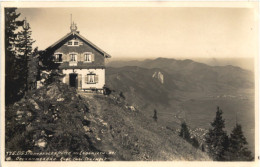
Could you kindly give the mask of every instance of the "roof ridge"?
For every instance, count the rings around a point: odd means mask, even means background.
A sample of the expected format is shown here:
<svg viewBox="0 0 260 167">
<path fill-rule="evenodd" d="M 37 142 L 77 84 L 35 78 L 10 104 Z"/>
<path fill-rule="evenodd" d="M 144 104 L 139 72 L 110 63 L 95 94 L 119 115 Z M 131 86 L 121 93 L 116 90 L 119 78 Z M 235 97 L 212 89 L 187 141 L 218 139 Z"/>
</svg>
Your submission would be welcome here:
<svg viewBox="0 0 260 167">
<path fill-rule="evenodd" d="M 89 44 L 93 47 L 97 49 L 99 51 L 104 54 L 104 57 L 109 58 L 111 58 L 111 56 L 100 48 L 90 41 L 83 36 L 78 33 L 79 32 L 74 31 L 72 32 L 71 32 L 67 34 L 57 41 L 48 47 L 47 46 L 46 50 L 49 49 L 53 48 L 54 47 L 62 41 L 69 37 L 71 35 L 75 35 L 82 39 L 84 41 Z"/>
</svg>

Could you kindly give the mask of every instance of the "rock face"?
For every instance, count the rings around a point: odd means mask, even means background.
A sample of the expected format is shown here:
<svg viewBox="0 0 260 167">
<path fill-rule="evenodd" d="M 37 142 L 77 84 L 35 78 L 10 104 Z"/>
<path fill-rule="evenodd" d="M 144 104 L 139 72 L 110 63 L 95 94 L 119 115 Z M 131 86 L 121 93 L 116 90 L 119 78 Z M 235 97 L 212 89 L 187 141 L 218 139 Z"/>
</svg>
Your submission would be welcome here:
<svg viewBox="0 0 260 167">
<path fill-rule="evenodd" d="M 164 82 L 164 76 L 159 70 L 158 72 L 154 72 L 154 73 L 152 77 L 158 79 L 162 85 Z"/>
</svg>

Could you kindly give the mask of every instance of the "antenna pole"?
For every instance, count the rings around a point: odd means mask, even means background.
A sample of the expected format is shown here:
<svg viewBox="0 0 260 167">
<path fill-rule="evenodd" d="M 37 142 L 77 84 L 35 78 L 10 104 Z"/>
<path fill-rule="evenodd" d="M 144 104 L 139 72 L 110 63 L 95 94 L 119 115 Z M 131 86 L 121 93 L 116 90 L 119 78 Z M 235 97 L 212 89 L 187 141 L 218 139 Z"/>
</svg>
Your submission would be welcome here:
<svg viewBox="0 0 260 167">
<path fill-rule="evenodd" d="M 72 24 L 72 13 L 71 15 L 71 26 Z"/>
</svg>

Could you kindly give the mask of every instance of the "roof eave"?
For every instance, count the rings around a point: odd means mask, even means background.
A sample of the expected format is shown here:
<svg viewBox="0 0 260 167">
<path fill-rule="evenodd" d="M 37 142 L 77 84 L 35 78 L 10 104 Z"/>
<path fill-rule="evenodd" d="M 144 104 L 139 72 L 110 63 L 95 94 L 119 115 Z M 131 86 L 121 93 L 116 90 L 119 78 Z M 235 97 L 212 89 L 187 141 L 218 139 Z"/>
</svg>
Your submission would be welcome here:
<svg viewBox="0 0 260 167">
<path fill-rule="evenodd" d="M 100 48 L 87 39 L 78 33 L 76 31 L 75 34 L 79 37 L 83 39 L 81 40 L 83 40 L 91 45 L 102 53 L 103 53 L 106 58 L 106 55 L 109 57 L 107 58 L 111 58 L 111 56 Z"/>
<path fill-rule="evenodd" d="M 73 33 L 71 32 L 69 33 L 56 42 L 47 48 L 46 49 L 46 50 L 50 49 L 54 47 L 59 43 L 71 35 L 73 35 Z"/>
<path fill-rule="evenodd" d="M 75 35 L 79 37 L 86 42 L 95 48 L 102 53 L 103 53 L 104 57 L 107 58 L 111 58 L 111 55 L 108 54 L 104 51 L 94 44 L 78 33 L 74 31 L 72 32 L 71 32 L 66 35 L 56 42 L 47 48 L 45 49 L 48 50 L 54 47 L 59 43 L 71 35 Z"/>
<path fill-rule="evenodd" d="M 107 58 L 111 58 L 111 55 L 105 54 L 104 53 L 104 57 Z"/>
</svg>

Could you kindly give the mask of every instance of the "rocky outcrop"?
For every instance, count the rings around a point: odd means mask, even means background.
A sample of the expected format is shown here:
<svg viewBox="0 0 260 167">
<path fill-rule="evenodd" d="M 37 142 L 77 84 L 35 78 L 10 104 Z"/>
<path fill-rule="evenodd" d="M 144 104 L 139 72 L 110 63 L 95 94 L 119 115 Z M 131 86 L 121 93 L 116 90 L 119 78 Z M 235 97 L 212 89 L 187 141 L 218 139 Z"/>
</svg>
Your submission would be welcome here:
<svg viewBox="0 0 260 167">
<path fill-rule="evenodd" d="M 158 79 L 162 85 L 164 82 L 164 76 L 159 70 L 158 72 L 154 72 L 154 75 L 153 73 L 152 77 Z"/>
</svg>

